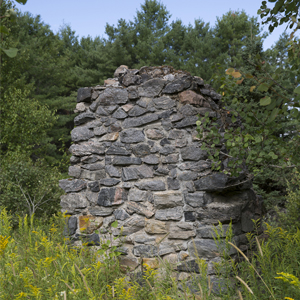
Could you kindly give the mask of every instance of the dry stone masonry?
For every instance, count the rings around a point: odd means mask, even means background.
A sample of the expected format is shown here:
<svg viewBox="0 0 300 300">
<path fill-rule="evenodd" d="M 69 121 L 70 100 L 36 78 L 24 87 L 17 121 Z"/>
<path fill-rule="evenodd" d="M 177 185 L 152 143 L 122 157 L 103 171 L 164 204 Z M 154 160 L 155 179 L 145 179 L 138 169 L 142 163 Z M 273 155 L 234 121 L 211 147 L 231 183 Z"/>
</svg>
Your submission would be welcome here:
<svg viewBox="0 0 300 300">
<path fill-rule="evenodd" d="M 67 193 L 61 197 L 62 210 L 69 214 L 68 231 L 74 241 L 82 239 L 92 245 L 98 245 L 104 240 L 110 238 L 108 233 L 111 223 L 118 220 L 118 227 L 113 229 L 113 235 L 122 237 L 113 242 L 120 246 L 122 264 L 134 271 L 143 262 L 156 267 L 158 257 L 174 264 L 182 276 L 190 271 L 199 271 L 195 259 L 197 254 L 209 262 L 208 273 L 213 274 L 213 262 L 220 260 L 218 250 L 213 239 L 214 233 L 213 228 L 219 221 L 223 223 L 223 231 L 219 233 L 223 238 L 228 225 L 232 220 L 236 244 L 243 249 L 246 243 L 245 233 L 252 230 L 252 221 L 259 213 L 256 197 L 244 173 L 238 178 L 229 178 L 224 173 L 213 172 L 205 151 L 201 150 L 201 141 L 197 136 L 196 125 L 199 115 L 203 117 L 207 111 L 210 117 L 218 117 L 221 97 L 200 78 L 181 71 L 177 71 L 170 67 L 144 67 L 139 70 L 130 70 L 125 66 L 121 66 L 115 71 L 114 78 L 105 80 L 104 86 L 80 88 L 78 92 L 75 123 L 76 127 L 71 132 L 73 143 L 69 150 L 72 154 L 69 175 L 74 178 L 60 180 L 60 187 Z M 219 118 L 220 129 L 222 124 Z"/>
</svg>

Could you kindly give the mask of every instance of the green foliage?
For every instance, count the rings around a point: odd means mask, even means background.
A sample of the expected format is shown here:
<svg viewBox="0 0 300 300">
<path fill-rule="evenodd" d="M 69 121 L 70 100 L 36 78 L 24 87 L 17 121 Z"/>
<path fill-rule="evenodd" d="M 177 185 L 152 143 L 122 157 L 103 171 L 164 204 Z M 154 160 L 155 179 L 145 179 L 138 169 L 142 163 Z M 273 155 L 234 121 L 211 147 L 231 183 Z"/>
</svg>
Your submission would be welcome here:
<svg viewBox="0 0 300 300">
<path fill-rule="evenodd" d="M 62 192 L 58 185 L 59 178 L 61 180 L 61 175 L 56 168 L 50 167 L 44 162 L 40 160 L 35 162 L 23 155 L 15 154 L 15 157 L 2 157 L 0 180 L 0 206 L 5 206 L 11 213 L 14 217 L 14 221 L 16 221 L 17 215 L 22 215 L 29 214 L 30 216 L 34 214 L 38 217 L 42 217 L 48 219 L 54 213 L 58 212 L 60 208 L 59 203 Z"/>
</svg>

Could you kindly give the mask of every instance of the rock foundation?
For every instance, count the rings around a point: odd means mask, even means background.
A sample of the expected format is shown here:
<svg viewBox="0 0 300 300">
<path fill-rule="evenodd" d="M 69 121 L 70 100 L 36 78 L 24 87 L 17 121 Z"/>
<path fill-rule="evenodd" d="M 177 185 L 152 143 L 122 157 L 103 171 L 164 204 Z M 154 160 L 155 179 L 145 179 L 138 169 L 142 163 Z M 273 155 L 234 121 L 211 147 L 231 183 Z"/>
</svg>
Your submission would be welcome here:
<svg viewBox="0 0 300 300">
<path fill-rule="evenodd" d="M 142 262 L 157 267 L 157 257 L 174 264 L 175 268 L 185 276 L 186 272 L 199 271 L 195 261 L 196 255 L 208 261 L 210 273 L 214 273 L 212 263 L 218 260 L 220 255 L 214 241 L 214 226 L 220 222 L 224 224 L 219 236 L 224 237 L 228 224 L 232 221 L 236 244 L 243 247 L 246 242 L 245 233 L 252 230 L 252 221 L 259 213 L 256 197 L 245 174 L 233 180 L 222 173 L 213 172 L 205 151 L 201 149 L 201 140 L 197 137 L 196 122 L 199 116 L 218 117 L 219 103 L 222 97 L 198 77 L 192 77 L 189 73 L 174 70 L 170 67 L 144 67 L 139 70 L 130 70 L 124 65 L 115 70 L 114 78 L 106 80 L 104 86 L 80 88 L 78 92 L 75 123 L 76 127 L 71 132 L 73 143 L 69 150 L 72 154 L 69 175 L 74 178 L 60 180 L 60 187 L 67 193 L 61 197 L 61 210 L 70 215 L 68 222 L 68 232 L 75 241 L 82 238 L 91 245 L 99 245 L 102 239 L 106 239 L 111 224 L 117 219 L 118 227 L 113 229 L 112 235 L 122 237 L 113 242 L 117 245 L 121 240 L 121 264 L 134 271 Z"/>
</svg>

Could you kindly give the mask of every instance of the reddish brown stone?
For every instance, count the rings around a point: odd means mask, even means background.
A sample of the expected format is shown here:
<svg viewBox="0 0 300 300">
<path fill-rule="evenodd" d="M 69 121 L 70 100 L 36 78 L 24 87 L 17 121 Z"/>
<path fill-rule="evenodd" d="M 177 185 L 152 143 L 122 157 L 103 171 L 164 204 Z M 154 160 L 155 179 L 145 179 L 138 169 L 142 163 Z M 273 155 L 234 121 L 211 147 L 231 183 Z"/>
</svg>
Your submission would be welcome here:
<svg viewBox="0 0 300 300">
<path fill-rule="evenodd" d="M 205 98 L 201 95 L 198 94 L 191 90 L 188 90 L 181 92 L 179 95 L 180 102 L 184 104 L 190 104 L 199 106 L 203 106 L 203 105 L 205 102 Z"/>
<path fill-rule="evenodd" d="M 102 226 L 103 222 L 103 217 L 98 217 L 90 215 L 87 215 L 83 216 L 79 216 L 79 228 L 81 232 L 89 234 L 93 233 L 96 230 Z"/>
</svg>

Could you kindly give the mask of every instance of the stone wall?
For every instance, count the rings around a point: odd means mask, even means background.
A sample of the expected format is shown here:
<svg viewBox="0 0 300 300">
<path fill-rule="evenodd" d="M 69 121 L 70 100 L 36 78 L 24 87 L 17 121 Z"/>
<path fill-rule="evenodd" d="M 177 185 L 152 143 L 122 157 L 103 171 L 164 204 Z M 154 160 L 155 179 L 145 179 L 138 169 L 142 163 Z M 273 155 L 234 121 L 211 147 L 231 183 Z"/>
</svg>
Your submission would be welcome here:
<svg viewBox="0 0 300 300">
<path fill-rule="evenodd" d="M 143 261 L 153 266 L 157 263 L 155 257 L 159 256 L 164 260 L 175 263 L 178 270 L 184 272 L 197 269 L 195 262 L 195 252 L 209 262 L 209 273 L 213 274 L 212 262 L 218 261 L 219 254 L 213 239 L 213 225 L 217 225 L 219 221 L 223 223 L 223 231 L 219 234 L 224 237 L 228 224 L 232 221 L 236 244 L 242 248 L 246 246 L 245 233 L 252 230 L 252 221 L 258 212 L 257 199 L 245 174 L 233 179 L 222 173 L 213 172 L 205 151 L 201 150 L 201 141 L 197 136 L 195 122 L 208 111 L 210 117 L 218 117 L 219 103 L 222 97 L 198 77 L 192 77 L 189 73 L 174 70 L 170 67 L 144 67 L 139 70 L 130 70 L 125 66 L 121 66 L 116 71 L 113 79 L 106 79 L 104 86 L 99 86 L 79 89 L 76 110 L 79 114 L 74 121 L 76 126 L 71 133 L 73 143 L 69 150 L 72 154 L 69 175 L 74 178 L 60 180 L 60 187 L 67 193 L 61 197 L 61 208 L 72 216 L 68 219 L 69 233 L 75 241 L 82 238 L 90 244 L 100 245 L 101 241 L 109 238 L 108 230 L 113 221 L 118 220 L 118 227 L 113 229 L 113 235 L 123 237 L 114 241 L 117 245 L 122 240 L 120 251 L 125 255 L 121 257 L 121 263 L 133 270 Z M 219 118 L 220 129 L 222 124 Z"/>
</svg>

